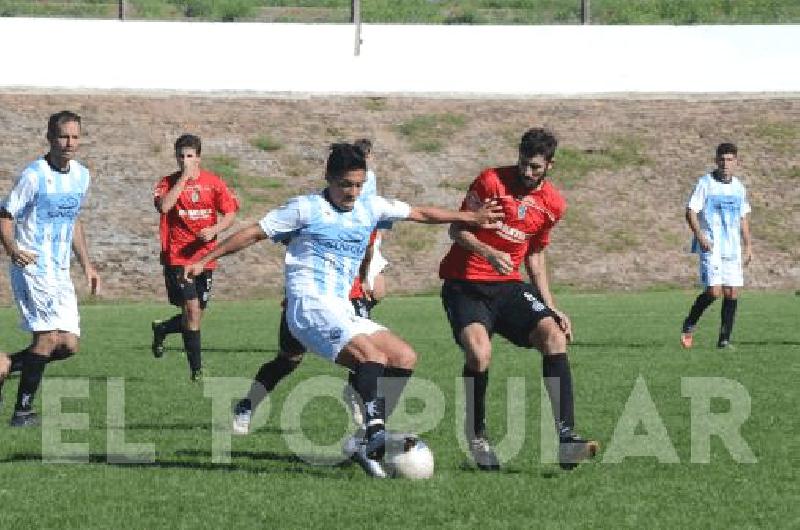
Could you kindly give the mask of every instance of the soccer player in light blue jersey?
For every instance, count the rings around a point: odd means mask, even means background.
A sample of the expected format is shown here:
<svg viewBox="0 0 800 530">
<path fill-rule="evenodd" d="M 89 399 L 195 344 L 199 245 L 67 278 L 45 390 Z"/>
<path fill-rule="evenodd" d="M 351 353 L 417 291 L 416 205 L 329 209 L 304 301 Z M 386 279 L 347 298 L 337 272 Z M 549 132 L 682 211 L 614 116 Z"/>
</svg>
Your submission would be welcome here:
<svg viewBox="0 0 800 530">
<path fill-rule="evenodd" d="M 13 294 L 21 316 L 21 327 L 34 335 L 28 348 L 10 356 L 12 368 L 21 370 L 17 399 L 10 425 L 22 427 L 38 424 L 38 418 L 32 407 L 35 394 L 40 384 L 45 367 L 49 361 L 67 358 L 77 352 L 80 332 L 76 295 L 70 276 L 70 261 L 72 250 L 77 256 L 93 294 L 97 291 L 99 281 L 97 273 L 89 258 L 85 233 L 78 217 L 90 183 L 88 169 L 74 159 L 80 142 L 81 118 L 69 110 L 50 115 L 46 137 L 50 145 L 48 153 L 25 168 L 0 207 L 0 239 L 11 261 L 9 272 Z"/>
<path fill-rule="evenodd" d="M 478 226 L 493 227 L 502 216 L 496 204 L 487 203 L 475 211 L 452 211 L 434 207 L 414 207 L 401 201 L 391 200 L 375 195 L 359 199 L 365 181 L 366 163 L 362 151 L 352 144 L 335 144 L 331 148 L 326 167 L 327 186 L 322 192 L 293 198 L 281 207 L 268 213 L 261 221 L 238 231 L 196 263 L 186 266 L 188 278 L 202 271 L 206 261 L 236 252 L 268 238 L 277 241 L 289 240 L 285 258 L 286 317 L 289 331 L 306 348 L 333 362 L 345 366 L 355 373 L 355 388 L 365 405 L 366 437 L 353 457 L 370 476 L 386 477 L 380 462 L 385 446 L 385 405 L 383 396 L 379 395 L 378 382 L 387 367 L 401 368 L 410 376 L 417 360 L 417 354 L 408 343 L 385 327 L 367 318 L 357 315 L 348 297 L 351 285 L 359 270 L 372 231 L 379 223 L 407 220 L 423 223 L 463 222 Z"/>
<path fill-rule="evenodd" d="M 682 327 L 681 343 L 684 348 L 691 348 L 693 344 L 693 333 L 699 319 L 707 307 L 722 295 L 721 323 L 717 347 L 724 348 L 729 347 L 737 306 L 738 289 L 743 285 L 743 264 L 748 264 L 753 259 L 748 215 L 752 209 L 747 201 L 745 185 L 734 175 L 739 166 L 737 145 L 730 143 L 721 143 L 716 150 L 717 169 L 701 177 L 696 185 L 687 205 L 686 218 L 693 235 L 692 251 L 700 255 L 700 277 L 705 289 L 696 299 Z"/>
</svg>

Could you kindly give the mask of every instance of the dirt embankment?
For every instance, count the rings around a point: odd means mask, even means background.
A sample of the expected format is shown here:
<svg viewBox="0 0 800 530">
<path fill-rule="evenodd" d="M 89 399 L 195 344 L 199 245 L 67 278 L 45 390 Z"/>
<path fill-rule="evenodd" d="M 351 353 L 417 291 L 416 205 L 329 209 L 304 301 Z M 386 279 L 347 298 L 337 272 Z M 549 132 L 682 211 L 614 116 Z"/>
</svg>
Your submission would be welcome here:
<svg viewBox="0 0 800 530">
<path fill-rule="evenodd" d="M 85 121 L 81 159 L 92 169 L 94 180 L 84 215 L 92 253 L 104 278 L 104 297 L 142 299 L 164 297 L 157 255 L 157 217 L 150 201 L 153 182 L 173 169 L 172 142 L 183 131 L 202 135 L 204 162 L 228 173 L 245 204 L 239 223 L 252 222 L 290 196 L 321 187 L 327 144 L 366 135 L 375 141 L 375 167 L 381 194 L 411 202 L 457 207 L 469 182 L 484 166 L 515 164 L 518 138 L 527 127 L 543 124 L 557 131 L 561 147 L 552 179 L 564 189 L 570 209 L 554 232 L 548 256 L 553 283 L 581 289 L 634 289 L 665 285 L 692 285 L 696 277 L 696 260 L 687 253 L 689 238 L 683 217 L 685 202 L 697 178 L 713 164 L 713 149 L 721 140 L 738 142 L 753 209 L 752 226 L 756 259 L 747 271 L 747 285 L 764 288 L 797 288 L 800 284 L 800 185 L 800 98 L 711 99 L 703 98 L 663 99 L 461 100 L 392 98 L 327 98 L 283 99 L 167 96 L 0 94 L 0 125 L 5 139 L 0 155 L 0 190 L 4 195 L 25 163 L 45 152 L 44 127 L 48 114 L 66 108 L 79 112 Z M 384 250 L 392 265 L 387 273 L 391 291 L 412 292 L 436 289 L 438 263 L 449 243 L 445 228 L 401 223 L 388 237 Z M 218 297 L 252 297 L 282 289 L 282 247 L 265 243 L 223 261 L 215 287 Z M 9 301 L 8 281 L 1 281 L 0 302 Z"/>
</svg>

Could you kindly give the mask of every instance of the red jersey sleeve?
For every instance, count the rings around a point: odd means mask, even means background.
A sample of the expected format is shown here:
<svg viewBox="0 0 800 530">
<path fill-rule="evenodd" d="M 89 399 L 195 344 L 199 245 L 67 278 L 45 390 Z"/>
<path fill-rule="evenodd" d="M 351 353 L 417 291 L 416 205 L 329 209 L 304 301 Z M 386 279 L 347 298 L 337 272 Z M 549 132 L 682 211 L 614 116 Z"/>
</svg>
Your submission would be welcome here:
<svg viewBox="0 0 800 530">
<path fill-rule="evenodd" d="M 170 180 L 171 174 L 160 179 L 155 186 L 153 194 L 154 205 L 157 209 L 158 205 L 158 201 L 169 191 L 170 187 Z"/>
<path fill-rule="evenodd" d="M 545 249 L 550 243 L 550 233 L 552 229 L 560 220 L 563 216 L 566 210 L 566 202 L 563 197 L 553 186 L 548 183 L 547 192 L 543 198 L 544 205 L 553 215 L 549 224 L 530 239 L 528 245 L 527 254 L 529 255 L 535 252 L 539 252 Z"/>
<path fill-rule="evenodd" d="M 220 177 L 219 179 L 218 177 L 216 189 L 216 207 L 219 212 L 226 214 L 238 211 L 240 206 L 239 200 L 235 194 Z"/>
<path fill-rule="evenodd" d="M 487 169 L 480 174 L 472 183 L 462 203 L 461 208 L 462 211 L 474 211 L 480 208 L 486 198 L 495 198 L 499 196 L 499 191 L 498 178 L 495 172 L 491 169 Z"/>
</svg>

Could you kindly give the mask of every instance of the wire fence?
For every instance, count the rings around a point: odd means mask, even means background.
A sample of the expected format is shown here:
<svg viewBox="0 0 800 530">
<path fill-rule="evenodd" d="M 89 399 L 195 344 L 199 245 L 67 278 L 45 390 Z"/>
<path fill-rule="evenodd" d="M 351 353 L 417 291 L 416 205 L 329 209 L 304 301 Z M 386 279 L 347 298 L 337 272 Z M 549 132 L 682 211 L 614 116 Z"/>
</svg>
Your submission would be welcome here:
<svg viewBox="0 0 800 530">
<path fill-rule="evenodd" d="M 800 2 L 795 0 L 465 0 L 81 0 L 0 0 L 0 16 L 99 18 L 119 18 L 125 20 L 243 21 L 266 22 L 339 23 L 353 22 L 357 17 L 362 23 L 469 24 L 625 24 L 679 24 L 800 23 Z"/>
</svg>

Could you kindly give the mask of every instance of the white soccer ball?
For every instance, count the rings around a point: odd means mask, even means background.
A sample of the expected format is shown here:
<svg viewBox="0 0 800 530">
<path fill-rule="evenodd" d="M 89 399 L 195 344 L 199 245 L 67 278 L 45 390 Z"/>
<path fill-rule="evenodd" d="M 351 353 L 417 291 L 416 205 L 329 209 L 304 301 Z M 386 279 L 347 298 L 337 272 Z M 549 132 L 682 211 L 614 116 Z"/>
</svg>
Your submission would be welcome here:
<svg viewBox="0 0 800 530">
<path fill-rule="evenodd" d="M 388 438 L 384 460 L 386 471 L 394 477 L 413 479 L 427 479 L 432 477 L 434 472 L 434 458 L 432 452 L 425 442 L 415 435 L 411 434 L 405 434 L 397 435 L 393 434 Z"/>
</svg>

